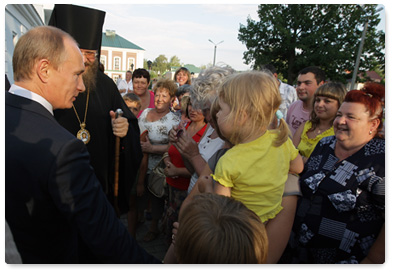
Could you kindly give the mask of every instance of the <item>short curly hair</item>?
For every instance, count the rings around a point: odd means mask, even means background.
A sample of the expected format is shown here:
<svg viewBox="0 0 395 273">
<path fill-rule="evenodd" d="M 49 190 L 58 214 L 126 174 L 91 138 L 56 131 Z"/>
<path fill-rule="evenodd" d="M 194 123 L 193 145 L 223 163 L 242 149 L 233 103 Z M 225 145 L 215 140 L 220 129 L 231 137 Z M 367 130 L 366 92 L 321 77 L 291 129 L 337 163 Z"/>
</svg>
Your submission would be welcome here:
<svg viewBox="0 0 395 273">
<path fill-rule="evenodd" d="M 223 66 L 214 66 L 201 71 L 197 77 L 192 84 L 192 89 L 190 93 L 191 100 L 195 109 L 199 109 L 204 110 L 207 106 L 208 102 L 211 105 L 217 95 L 217 92 L 219 87 L 227 76 L 237 72 L 229 66 L 225 65 Z"/>
<path fill-rule="evenodd" d="M 155 85 L 153 90 L 154 94 L 160 89 L 166 89 L 168 90 L 170 95 L 172 98 L 175 97 L 177 90 L 177 86 L 175 82 L 173 80 L 169 79 L 160 79 Z"/>
</svg>

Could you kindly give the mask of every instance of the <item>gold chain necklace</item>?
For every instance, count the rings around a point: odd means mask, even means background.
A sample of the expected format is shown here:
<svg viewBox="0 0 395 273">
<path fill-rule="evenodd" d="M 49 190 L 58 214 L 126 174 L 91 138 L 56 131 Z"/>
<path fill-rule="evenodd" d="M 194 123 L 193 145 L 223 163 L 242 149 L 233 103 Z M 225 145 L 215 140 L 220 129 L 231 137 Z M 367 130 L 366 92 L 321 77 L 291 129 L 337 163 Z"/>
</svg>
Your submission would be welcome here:
<svg viewBox="0 0 395 273">
<path fill-rule="evenodd" d="M 315 128 L 318 129 L 317 134 L 318 135 L 327 130 L 328 130 L 328 128 L 320 129 L 319 127 Z"/>
<path fill-rule="evenodd" d="M 84 120 L 81 124 L 81 121 L 74 105 L 73 103 L 73 108 L 80 125 L 80 129 L 81 128 L 77 133 L 77 138 L 84 142 L 84 144 L 88 144 L 90 140 L 90 134 L 88 130 L 86 128 L 85 130 L 86 124 L 86 119 L 88 107 L 89 99 L 89 95 L 90 93 L 88 88 L 87 93 L 87 98 L 85 112 L 84 116 Z"/>
</svg>

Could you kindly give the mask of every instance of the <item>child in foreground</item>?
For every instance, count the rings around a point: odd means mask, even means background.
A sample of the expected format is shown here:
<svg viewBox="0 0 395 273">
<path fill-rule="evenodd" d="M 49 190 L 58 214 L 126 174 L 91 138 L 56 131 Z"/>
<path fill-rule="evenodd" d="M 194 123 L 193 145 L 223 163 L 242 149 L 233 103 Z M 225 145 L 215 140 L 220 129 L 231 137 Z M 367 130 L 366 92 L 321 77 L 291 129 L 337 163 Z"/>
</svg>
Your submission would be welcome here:
<svg viewBox="0 0 395 273">
<path fill-rule="evenodd" d="M 281 103 L 281 98 L 277 84 L 271 75 L 264 72 L 250 71 L 229 76 L 219 90 L 219 104 L 220 108 L 217 114 L 217 121 L 221 134 L 235 146 L 226 152 L 219 160 L 212 176 L 215 182 L 214 193 L 230 196 L 241 202 L 258 215 L 263 223 L 275 217 L 282 210 L 281 203 L 285 183 L 288 177 L 288 173 L 300 173 L 303 169 L 302 159 L 289 137 L 289 130 L 284 120 L 281 119 L 276 129 L 268 129 Z"/>
<path fill-rule="evenodd" d="M 179 226 L 175 242 L 175 254 L 179 263 L 190 264 L 233 264 L 240 263 L 244 264 L 265 263 L 267 255 L 268 241 L 264 225 L 256 214 L 250 210 L 240 202 L 225 196 L 207 193 L 195 195 L 192 200 L 183 210 L 180 215 Z"/>
</svg>

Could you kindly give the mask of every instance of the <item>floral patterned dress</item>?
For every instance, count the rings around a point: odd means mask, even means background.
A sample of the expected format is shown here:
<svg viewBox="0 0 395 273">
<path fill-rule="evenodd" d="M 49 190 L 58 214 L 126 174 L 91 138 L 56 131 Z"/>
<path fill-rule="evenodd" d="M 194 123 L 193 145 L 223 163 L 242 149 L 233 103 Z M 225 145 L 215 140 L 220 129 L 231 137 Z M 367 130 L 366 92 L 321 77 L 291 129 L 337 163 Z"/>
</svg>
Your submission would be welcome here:
<svg viewBox="0 0 395 273">
<path fill-rule="evenodd" d="M 280 262 L 287 263 L 358 263 L 365 258 L 370 248 L 375 241 L 384 223 L 385 201 L 385 140 L 377 138 L 373 139 L 357 152 L 340 162 L 335 155 L 334 150 L 336 142 L 335 136 L 329 136 L 320 141 L 306 164 L 306 171 L 300 179 L 301 188 L 303 196 L 299 200 L 292 233 L 286 250 Z"/>
<path fill-rule="evenodd" d="M 168 135 L 173 126 L 180 124 L 180 118 L 175 114 L 171 111 L 164 116 L 160 119 L 156 121 L 152 122 L 147 120 L 147 115 L 150 111 L 155 109 L 147 108 L 141 114 L 138 120 L 139 121 L 140 133 L 142 133 L 146 130 L 148 130 L 148 137 L 151 143 L 151 144 L 155 145 L 159 144 L 164 145 L 169 143 L 169 139 Z M 161 159 L 163 155 L 155 154 L 149 154 L 148 165 L 148 169 L 147 173 L 150 174 L 152 170 L 158 163 Z"/>
</svg>

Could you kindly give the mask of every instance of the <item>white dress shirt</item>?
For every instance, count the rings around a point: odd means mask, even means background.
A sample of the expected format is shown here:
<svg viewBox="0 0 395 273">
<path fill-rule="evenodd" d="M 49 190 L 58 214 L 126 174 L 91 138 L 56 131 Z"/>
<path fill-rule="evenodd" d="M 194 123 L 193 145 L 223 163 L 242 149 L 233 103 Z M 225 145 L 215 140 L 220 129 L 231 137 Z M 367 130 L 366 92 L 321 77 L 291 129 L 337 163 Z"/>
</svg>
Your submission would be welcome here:
<svg viewBox="0 0 395 273">
<path fill-rule="evenodd" d="M 46 99 L 39 95 L 31 91 L 21 87 L 15 84 L 12 84 L 11 87 L 8 92 L 31 100 L 35 101 L 40 104 L 44 107 L 53 115 L 53 107 Z"/>
</svg>

